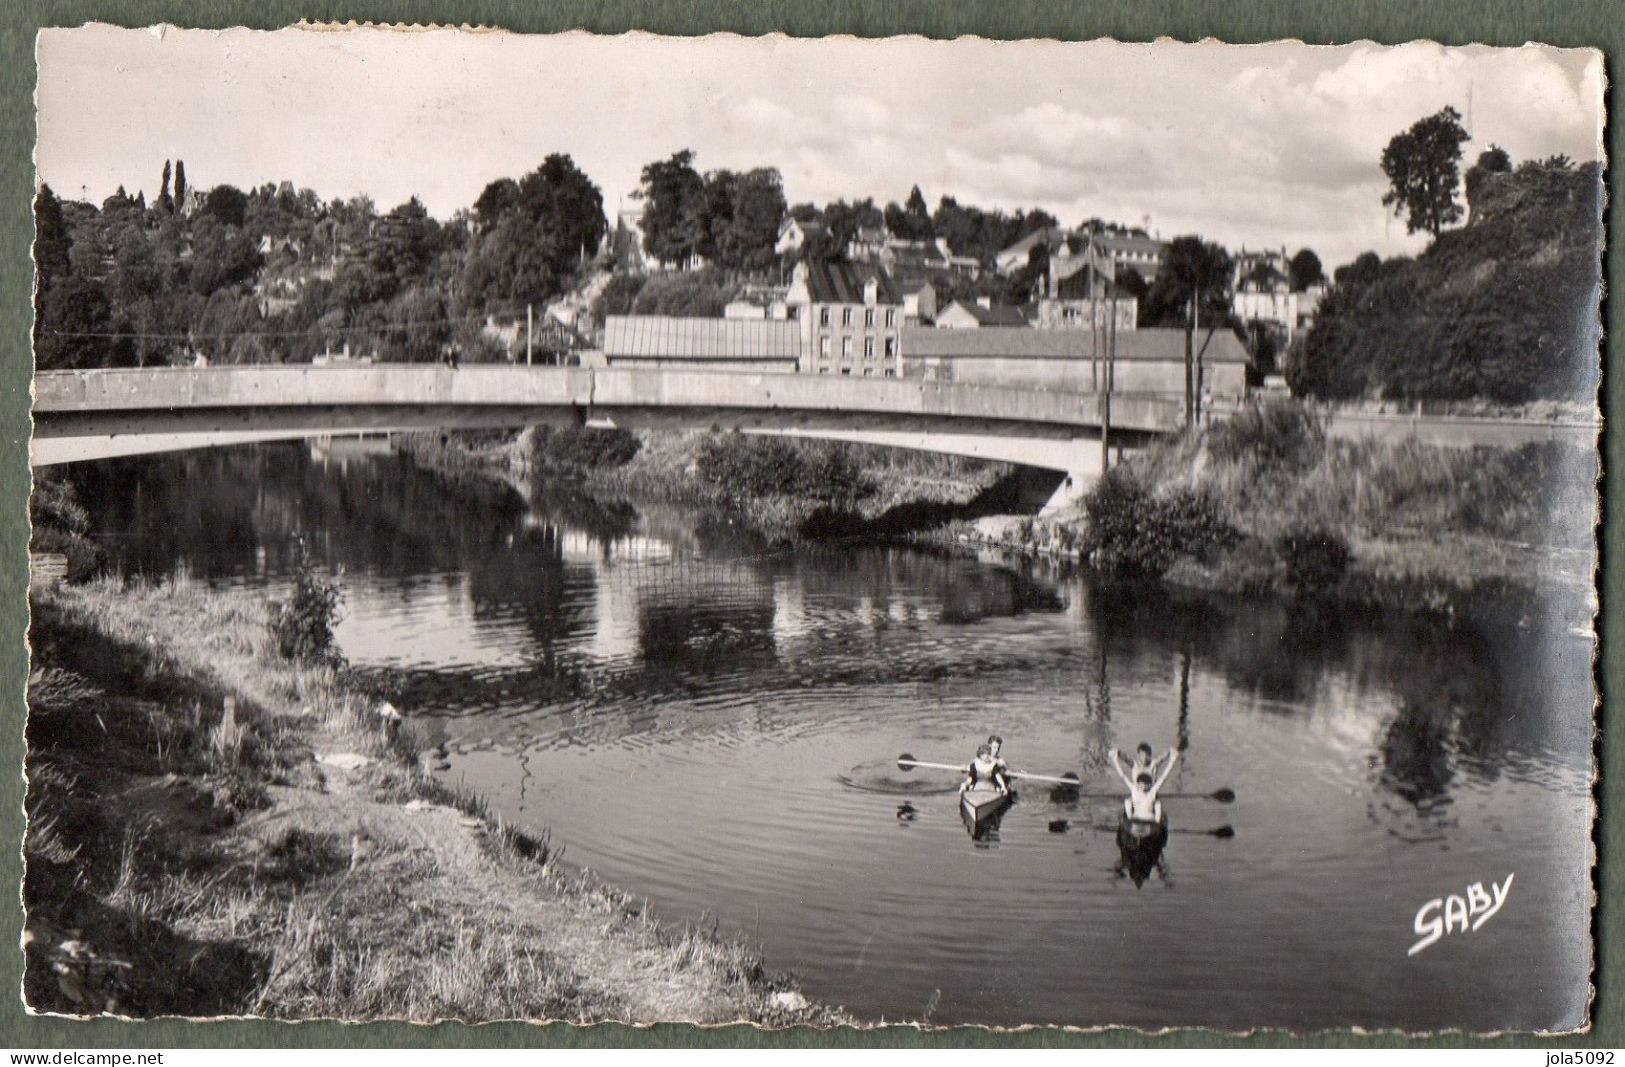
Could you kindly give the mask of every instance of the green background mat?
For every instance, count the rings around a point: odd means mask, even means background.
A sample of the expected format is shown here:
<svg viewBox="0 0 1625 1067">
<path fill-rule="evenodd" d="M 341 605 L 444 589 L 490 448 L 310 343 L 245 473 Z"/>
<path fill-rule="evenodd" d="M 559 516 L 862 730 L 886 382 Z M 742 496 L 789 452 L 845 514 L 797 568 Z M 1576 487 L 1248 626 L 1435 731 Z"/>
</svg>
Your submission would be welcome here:
<svg viewBox="0 0 1625 1067">
<path fill-rule="evenodd" d="M 0 18 L 0 239 L 0 312 L 3 316 L 0 490 L 5 506 L 0 513 L 0 665 L 5 681 L 5 772 L 0 774 L 0 885 L 20 885 L 21 771 L 25 679 L 27 442 L 29 433 L 32 152 L 35 30 L 96 20 L 135 27 L 164 22 L 187 26 L 276 28 L 301 19 L 487 25 L 528 32 L 643 30 L 679 36 L 707 33 L 888 36 L 1092 39 L 1216 38 L 1235 43 L 1287 39 L 1328 44 L 1370 39 L 1390 44 L 1425 37 L 1450 45 L 1543 43 L 1601 48 L 1613 69 L 1625 49 L 1625 23 L 1617 0 L 1533 3 L 1438 0 L 1425 4 L 1330 0 L 1321 3 L 1207 2 L 969 3 L 686 0 L 682 3 L 494 0 L 375 0 L 363 2 L 101 0 L 96 2 L 10 0 Z M 1069 1046 L 1074 1047 L 1345 1046 L 1625 1047 L 1625 932 L 1620 923 L 1625 894 L 1625 741 L 1617 726 L 1602 731 L 1597 840 L 1596 988 L 1592 1034 L 1565 1038 L 1408 1038 L 1395 1034 L 1313 1033 L 1300 1038 L 1273 1032 L 1241 1038 L 1190 1029 L 1151 1037 L 1131 1031 L 1093 1032 L 881 1029 L 760 1031 L 745 1026 L 704 1030 L 688 1026 L 442 1025 L 229 1022 L 81 1022 L 28 1016 L 20 1002 L 20 908 L 0 917 L 0 1045 L 22 1048 L 315 1046 L 320 1047 L 736 1046 L 759 1047 Z M 1618 566 L 1625 527 L 1617 519 L 1604 526 L 1600 682 L 1605 697 L 1625 687 L 1625 652 L 1607 615 L 1619 619 L 1625 566 Z M 1610 422 L 1605 439 L 1604 515 L 1614 516 L 1619 503 L 1625 432 Z M 1611 340 L 1603 411 L 1625 412 L 1625 379 L 1616 373 L 1619 344 Z M 1609 168 L 1608 233 L 1617 234 L 1621 190 L 1618 167 Z M 1605 318 L 1611 338 L 1621 331 L 1620 299 L 1609 298 Z M 1609 114 L 1621 113 L 1620 76 L 1610 69 Z M 1608 248 L 1606 276 L 1620 278 L 1621 253 L 1617 239 Z M 1617 125 L 1607 129 L 1610 158 L 1622 157 Z"/>
</svg>

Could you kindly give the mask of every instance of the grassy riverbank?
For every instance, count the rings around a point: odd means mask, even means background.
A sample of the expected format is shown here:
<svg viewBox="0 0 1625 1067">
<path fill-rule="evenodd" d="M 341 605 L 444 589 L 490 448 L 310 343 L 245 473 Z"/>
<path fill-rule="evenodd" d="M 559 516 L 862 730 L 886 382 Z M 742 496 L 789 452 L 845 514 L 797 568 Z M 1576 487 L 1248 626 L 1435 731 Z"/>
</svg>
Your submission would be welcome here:
<svg viewBox="0 0 1625 1067">
<path fill-rule="evenodd" d="M 377 713 L 379 703 L 331 663 L 297 663 L 281 658 L 258 596 L 213 591 L 183 579 L 159 584 L 108 580 L 38 589 L 31 598 L 33 666 L 29 687 L 25 999 L 36 1010 L 74 1014 L 255 1015 L 283 1018 L 754 1022 L 772 1024 L 840 1022 L 838 1013 L 804 1004 L 747 949 L 704 931 L 663 926 L 637 898 L 563 869 L 550 842 L 505 828 L 472 794 L 452 792 L 426 773 L 411 722 L 395 727 Z"/>
<path fill-rule="evenodd" d="M 532 429 L 517 435 L 418 434 L 400 437 L 397 445 L 421 465 L 449 477 L 498 476 L 525 488 L 550 482 L 572 484 L 597 497 L 681 503 L 731 513 L 770 541 L 789 541 L 808 536 L 904 533 L 950 521 L 1013 510 L 1021 505 L 1020 481 L 1009 465 L 847 443 L 699 431 L 628 434 L 615 431 Z"/>
<path fill-rule="evenodd" d="M 1280 593 L 1375 605 L 1449 611 L 1482 598 L 1525 610 L 1559 610 L 1583 624 L 1594 609 L 1596 454 L 1557 442 L 1514 449 L 1436 447 L 1409 441 L 1390 443 L 1330 439 L 1314 413 L 1287 402 L 1250 408 L 1228 420 L 1134 453 L 1070 513 L 1041 519 L 1012 519 L 949 530 L 958 538 L 1073 556 L 1107 570 L 1129 570 L 1179 586 L 1230 594 Z"/>
</svg>

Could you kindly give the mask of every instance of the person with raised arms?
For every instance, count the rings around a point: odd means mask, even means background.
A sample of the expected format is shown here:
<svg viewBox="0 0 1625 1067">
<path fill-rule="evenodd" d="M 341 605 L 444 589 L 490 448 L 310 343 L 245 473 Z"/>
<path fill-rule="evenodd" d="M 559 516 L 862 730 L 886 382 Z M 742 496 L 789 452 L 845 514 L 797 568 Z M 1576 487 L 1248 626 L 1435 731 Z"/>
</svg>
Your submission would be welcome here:
<svg viewBox="0 0 1625 1067">
<path fill-rule="evenodd" d="M 1123 764 L 1128 763 L 1114 748 L 1110 754 L 1113 768 L 1129 789 L 1129 795 L 1124 802 L 1124 815 L 1132 821 L 1147 823 L 1163 823 L 1164 813 L 1157 795 L 1177 761 L 1178 753 L 1171 750 L 1162 765 L 1160 771 L 1154 774 L 1150 768 L 1155 767 L 1154 763 L 1132 775 L 1125 770 Z M 1143 752 L 1149 750 L 1149 746 L 1141 746 Z"/>
</svg>

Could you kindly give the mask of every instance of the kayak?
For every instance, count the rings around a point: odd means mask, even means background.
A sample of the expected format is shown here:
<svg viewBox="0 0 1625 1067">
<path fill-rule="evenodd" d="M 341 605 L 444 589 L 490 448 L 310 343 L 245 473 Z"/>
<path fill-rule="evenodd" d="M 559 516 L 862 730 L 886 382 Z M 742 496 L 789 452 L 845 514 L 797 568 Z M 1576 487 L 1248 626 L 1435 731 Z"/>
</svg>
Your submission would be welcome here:
<svg viewBox="0 0 1625 1067">
<path fill-rule="evenodd" d="M 1118 834 L 1120 844 L 1125 848 L 1152 848 L 1160 846 L 1167 839 L 1167 826 L 1166 817 L 1158 821 L 1134 819 L 1130 818 L 1125 813 L 1120 816 Z"/>
<path fill-rule="evenodd" d="M 1007 791 L 1002 793 L 992 788 L 973 788 L 960 794 L 962 814 L 969 825 L 974 829 L 1002 812 L 1010 804 L 1011 796 Z"/>
</svg>

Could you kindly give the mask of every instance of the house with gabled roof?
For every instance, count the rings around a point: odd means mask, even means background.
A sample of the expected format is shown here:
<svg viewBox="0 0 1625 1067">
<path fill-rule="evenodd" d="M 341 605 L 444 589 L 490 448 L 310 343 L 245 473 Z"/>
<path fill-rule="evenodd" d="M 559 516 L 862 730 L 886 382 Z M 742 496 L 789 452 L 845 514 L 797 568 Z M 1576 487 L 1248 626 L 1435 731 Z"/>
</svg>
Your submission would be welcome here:
<svg viewBox="0 0 1625 1067">
<path fill-rule="evenodd" d="M 799 252 L 809 240 L 825 235 L 828 231 L 824 223 L 818 220 L 800 221 L 792 215 L 786 215 L 779 229 L 774 248 L 775 252 L 780 255 L 787 255 Z"/>
<path fill-rule="evenodd" d="M 994 265 L 999 274 L 1008 276 L 1026 266 L 1034 249 L 1042 244 L 1053 249 L 1063 245 L 1069 232 L 1059 226 L 1045 226 L 1028 233 L 995 255 Z"/>
<path fill-rule="evenodd" d="M 976 329 L 990 327 L 1027 327 L 1028 320 L 1020 308 L 1009 305 L 994 305 L 986 297 L 973 302 L 956 300 L 936 315 L 935 324 L 936 328 L 953 329 Z"/>
<path fill-rule="evenodd" d="M 872 377 L 896 377 L 900 370 L 900 333 L 904 320 L 903 299 L 889 273 L 881 265 L 843 260 L 809 259 L 797 263 L 784 301 L 800 325 L 804 351 L 803 372 Z"/>
</svg>

